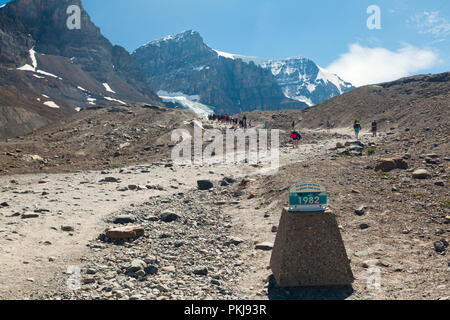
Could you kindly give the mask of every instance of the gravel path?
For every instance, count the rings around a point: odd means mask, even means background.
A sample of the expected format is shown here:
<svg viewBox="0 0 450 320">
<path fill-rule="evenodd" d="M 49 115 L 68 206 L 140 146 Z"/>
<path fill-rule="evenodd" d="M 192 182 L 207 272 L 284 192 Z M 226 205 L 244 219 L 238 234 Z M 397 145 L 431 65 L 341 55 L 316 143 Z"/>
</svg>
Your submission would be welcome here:
<svg viewBox="0 0 450 320">
<path fill-rule="evenodd" d="M 225 297 L 232 298 L 245 297 L 244 293 L 236 292 L 233 287 L 242 264 L 240 256 L 229 242 L 234 237 L 228 231 L 238 220 L 221 210 L 221 206 L 233 203 L 237 183 L 245 177 L 255 177 L 269 172 L 259 167 L 222 165 L 211 167 L 173 167 L 167 163 L 152 164 L 113 170 L 109 172 L 80 172 L 68 174 L 39 174 L 1 177 L 1 202 L 7 203 L 0 210 L 0 280 L 0 299 L 18 299 L 43 297 L 60 298 L 113 298 L 117 297 L 159 299 Z M 131 212 L 138 223 L 147 229 L 146 236 L 131 244 L 116 246 L 95 240 L 111 223 L 111 216 Z M 311 160 L 325 156 L 330 148 L 343 139 L 331 139 L 327 141 L 314 141 L 295 150 L 289 147 L 281 148 L 281 164 Z M 157 256 L 158 280 L 148 290 L 133 289 L 136 285 L 127 282 L 139 282 L 136 277 L 130 277 L 125 270 L 134 259 L 143 260 L 148 267 L 152 266 L 152 256 Z M 94 279 L 87 279 L 85 284 L 94 285 L 93 294 L 88 291 L 62 293 L 68 277 L 65 273 L 70 266 L 80 266 L 83 274 L 90 262 Z M 167 224 L 146 219 L 147 214 L 157 217 L 166 210 L 172 211 L 181 217 L 179 221 Z M 197 191 L 197 180 L 211 180 L 217 187 L 211 191 L 201 192 Z M 205 267 L 208 275 L 195 275 L 195 285 L 191 287 L 192 274 L 197 267 Z M 113 287 L 98 291 L 100 285 L 115 273 Z M 226 186 L 219 186 L 225 176 L 236 181 Z M 251 248 L 254 244 L 247 241 L 239 246 Z M 164 288 L 172 287 L 175 281 L 177 290 L 168 292 Z M 232 205 L 239 209 L 241 205 L 237 202 Z M 163 267 L 169 267 L 169 271 L 162 271 Z M 107 278 L 96 276 L 97 272 Z"/>
</svg>

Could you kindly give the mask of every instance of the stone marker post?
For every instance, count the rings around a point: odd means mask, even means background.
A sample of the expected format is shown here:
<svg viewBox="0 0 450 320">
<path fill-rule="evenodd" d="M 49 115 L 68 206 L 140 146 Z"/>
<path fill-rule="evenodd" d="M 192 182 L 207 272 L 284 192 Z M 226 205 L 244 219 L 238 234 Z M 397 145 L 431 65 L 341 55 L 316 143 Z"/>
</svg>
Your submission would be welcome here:
<svg viewBox="0 0 450 320">
<path fill-rule="evenodd" d="M 354 279 L 350 264 L 337 222 L 334 214 L 321 205 L 317 205 L 315 210 L 310 203 L 296 202 L 292 205 L 294 195 L 304 196 L 305 201 L 319 195 L 319 190 L 312 194 L 310 189 L 306 190 L 308 195 L 298 191 L 298 184 L 291 194 L 291 210 L 284 208 L 282 213 L 270 263 L 275 279 L 280 287 L 340 286 L 352 285 Z M 304 203 L 307 211 L 300 209 Z M 322 198 L 324 190 L 320 190 Z"/>
</svg>

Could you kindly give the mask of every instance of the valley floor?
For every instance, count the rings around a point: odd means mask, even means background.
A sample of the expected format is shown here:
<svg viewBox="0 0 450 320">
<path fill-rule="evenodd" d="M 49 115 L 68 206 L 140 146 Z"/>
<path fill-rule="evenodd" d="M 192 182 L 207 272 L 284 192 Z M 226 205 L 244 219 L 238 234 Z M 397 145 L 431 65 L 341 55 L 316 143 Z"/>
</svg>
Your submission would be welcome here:
<svg viewBox="0 0 450 320">
<path fill-rule="evenodd" d="M 0 299 L 317 299 L 436 299 L 449 297 L 448 281 L 449 263 L 447 256 L 436 253 L 433 243 L 448 236 L 448 206 L 442 204 L 449 199 L 448 189 L 434 185 L 432 180 L 416 183 L 406 171 L 396 171 L 390 175 L 378 175 L 368 166 L 373 160 L 368 157 L 336 157 L 336 152 L 329 149 L 340 143 L 353 140 L 350 135 L 337 137 L 332 134 L 323 140 L 309 141 L 298 149 L 281 147 L 281 169 L 276 173 L 268 175 L 264 168 L 247 166 L 181 167 L 162 162 L 106 171 L 88 171 L 75 173 L 14 175 L 1 177 L 1 202 L 7 202 L 0 210 Z M 268 267 L 271 252 L 255 250 L 255 242 L 274 241 L 276 235 L 271 229 L 278 224 L 282 206 L 287 204 L 287 188 L 295 182 L 312 180 L 325 184 L 329 189 L 330 207 L 337 216 L 356 280 L 352 289 L 282 290 L 273 285 Z M 100 236 L 107 228 L 114 226 L 114 218 L 120 215 L 145 228 L 145 236 L 122 244 L 105 243 Z M 368 290 L 366 286 L 368 276 L 367 265 L 379 265 L 381 272 L 381 290 Z M 210 191 L 197 191 L 197 180 L 212 180 L 216 186 Z M 365 134 L 361 141 L 376 143 L 381 151 L 389 136 L 384 135 L 378 140 Z M 136 264 L 151 270 L 154 275 L 129 276 Z M 80 268 L 81 289 L 73 290 L 66 284 L 69 279 L 77 279 L 76 268 Z M 165 211 L 175 213 L 177 219 L 169 224 L 159 219 Z M 364 216 L 356 216 L 354 210 L 362 205 L 367 207 Z M 368 224 L 367 230 L 359 228 L 363 224 Z"/>
</svg>

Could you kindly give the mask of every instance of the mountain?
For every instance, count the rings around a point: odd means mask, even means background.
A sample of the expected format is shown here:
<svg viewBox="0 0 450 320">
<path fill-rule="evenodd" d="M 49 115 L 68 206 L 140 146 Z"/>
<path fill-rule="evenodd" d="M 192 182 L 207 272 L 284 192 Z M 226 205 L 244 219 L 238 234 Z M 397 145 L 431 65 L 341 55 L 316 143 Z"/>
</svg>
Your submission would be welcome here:
<svg viewBox="0 0 450 320">
<path fill-rule="evenodd" d="M 159 40 L 153 41 L 135 50 L 132 55 L 141 67 L 151 88 L 163 97 L 164 101 L 179 104 L 196 102 L 203 110 L 213 110 L 219 113 L 234 113 L 255 110 L 267 110 L 291 108 L 301 109 L 308 106 L 305 103 L 293 100 L 286 97 L 271 72 L 253 63 L 248 63 L 240 59 L 232 59 L 223 56 L 205 44 L 200 34 L 193 29 L 174 36 L 169 36 Z"/>
<path fill-rule="evenodd" d="M 262 59 L 262 58 L 231 54 L 223 52 L 217 51 L 221 55 L 233 59 L 240 59 L 246 62 L 253 62 L 263 68 L 271 71 L 286 97 L 306 103 L 310 106 L 317 105 L 355 88 L 352 84 L 344 81 L 338 76 L 322 68 L 309 59 L 302 57 L 294 57 L 280 60 Z"/>
<path fill-rule="evenodd" d="M 165 104 L 150 90 L 138 65 L 124 48 L 112 45 L 91 21 L 80 0 L 14 0 L 0 8 L 0 138 L 22 135 L 51 122 L 85 108 L 98 107 L 113 104 L 143 103 L 161 106 Z M 69 5 L 76 5 L 81 9 L 81 29 L 68 29 L 67 21 L 71 14 L 67 14 Z"/>
</svg>

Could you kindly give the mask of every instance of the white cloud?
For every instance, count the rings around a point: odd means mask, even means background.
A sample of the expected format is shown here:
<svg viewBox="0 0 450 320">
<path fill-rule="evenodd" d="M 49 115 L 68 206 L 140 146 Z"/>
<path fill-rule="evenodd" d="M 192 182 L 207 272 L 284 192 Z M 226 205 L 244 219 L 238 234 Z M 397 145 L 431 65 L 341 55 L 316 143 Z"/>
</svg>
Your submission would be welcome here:
<svg viewBox="0 0 450 320">
<path fill-rule="evenodd" d="M 351 44 L 349 47 L 349 52 L 343 54 L 336 60 L 327 67 L 328 70 L 338 75 L 346 81 L 350 81 L 353 85 L 358 86 L 383 82 L 392 81 L 415 73 L 433 66 L 438 62 L 438 57 L 436 53 L 428 49 L 421 49 L 410 45 L 406 45 L 396 51 L 391 51 L 385 48 L 380 47 L 374 48 L 363 47 L 358 44 Z"/>
<path fill-rule="evenodd" d="M 440 11 L 434 11 L 430 12 L 426 11 L 422 13 L 409 18 L 407 22 L 414 25 L 417 30 L 419 34 L 430 34 L 436 37 L 445 38 L 449 36 L 450 32 L 450 22 L 445 18 L 440 16 Z"/>
</svg>

